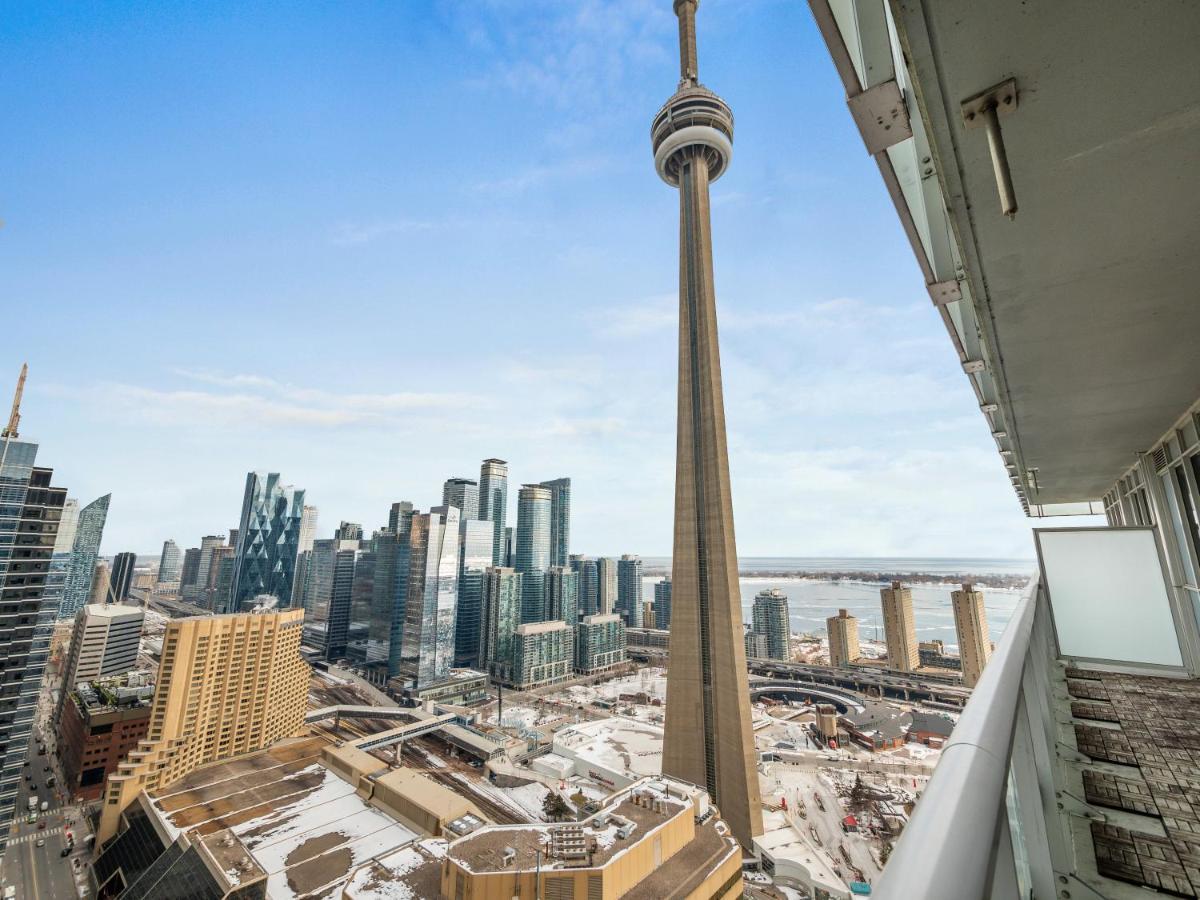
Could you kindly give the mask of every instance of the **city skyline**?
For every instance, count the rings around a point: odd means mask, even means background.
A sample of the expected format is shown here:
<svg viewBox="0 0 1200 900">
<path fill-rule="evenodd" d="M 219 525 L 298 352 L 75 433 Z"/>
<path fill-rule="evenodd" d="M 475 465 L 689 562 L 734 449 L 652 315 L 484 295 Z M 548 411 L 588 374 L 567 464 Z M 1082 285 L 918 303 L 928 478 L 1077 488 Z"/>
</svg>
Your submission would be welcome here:
<svg viewBox="0 0 1200 900">
<path fill-rule="evenodd" d="M 669 4 L 564 2 L 472 11 L 421 4 L 341 15 L 306 9 L 280 23 L 255 15 L 190 10 L 187 41 L 167 26 L 177 8 L 14 14 L 8 21 L 13 115 L 35 139 L 0 149 L 12 182 L 0 247 L 6 291 L 54 311 L 55 341 L 31 336 L 24 432 L 61 452 L 55 463 L 80 501 L 113 492 L 102 552 L 152 553 L 167 536 L 189 546 L 228 521 L 246 470 L 281 471 L 306 488 L 328 521 L 365 521 L 382 494 L 411 497 L 423 509 L 437 504 L 437 486 L 492 454 L 523 461 L 512 485 L 571 473 L 575 547 L 597 554 L 663 556 L 670 548 L 673 360 L 660 349 L 674 327 L 672 237 L 660 226 L 673 207 L 644 166 L 645 117 L 674 73 L 674 25 Z M 1026 556 L 1028 528 L 920 282 L 905 241 L 844 106 L 835 74 L 803 5 L 708 0 L 712 77 L 739 110 L 738 163 L 714 191 L 733 490 L 745 555 Z M 874 249 L 849 272 L 833 242 L 850 233 Z M 467 123 L 493 134 L 493 151 L 481 160 L 463 133 Z M 439 343 L 450 332 L 475 351 L 446 367 Z M 221 154 L 195 152 L 188 134 L 223 133 Z M 796 59 L 797 79 L 776 79 L 766 59 Z M 774 146 L 785 139 L 799 157 L 782 178 Z M 565 336 L 536 346 L 524 339 L 533 322 Z M 436 447 L 403 440 L 414 428 L 439 434 Z M 295 352 L 262 354 L 264 332 Z M 118 86 L 128 99 L 118 116 L 109 103 Z M 782 123 L 774 113 L 781 105 L 805 113 Z M 439 364 L 395 366 L 398 339 L 406 360 Z M 474 58 L 469 77 L 448 59 Z"/>
</svg>

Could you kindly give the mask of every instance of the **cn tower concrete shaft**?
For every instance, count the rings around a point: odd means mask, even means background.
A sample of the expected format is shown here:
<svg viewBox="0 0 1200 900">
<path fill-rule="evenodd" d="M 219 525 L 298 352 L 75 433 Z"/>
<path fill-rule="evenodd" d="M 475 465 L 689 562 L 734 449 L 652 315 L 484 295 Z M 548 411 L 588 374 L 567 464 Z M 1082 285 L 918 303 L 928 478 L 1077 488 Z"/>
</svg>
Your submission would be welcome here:
<svg viewBox="0 0 1200 900">
<path fill-rule="evenodd" d="M 680 298 L 677 451 L 672 586 L 673 592 L 663 772 L 706 788 L 742 846 L 751 850 L 753 837 L 762 834 L 761 803 L 752 730 L 730 486 L 713 276 L 709 184 L 725 172 L 732 154 L 733 116 L 725 102 L 698 83 L 695 44 L 695 0 L 674 0 L 680 28 L 681 78 L 679 88 L 653 121 L 652 140 L 659 175 L 680 193 Z"/>
</svg>

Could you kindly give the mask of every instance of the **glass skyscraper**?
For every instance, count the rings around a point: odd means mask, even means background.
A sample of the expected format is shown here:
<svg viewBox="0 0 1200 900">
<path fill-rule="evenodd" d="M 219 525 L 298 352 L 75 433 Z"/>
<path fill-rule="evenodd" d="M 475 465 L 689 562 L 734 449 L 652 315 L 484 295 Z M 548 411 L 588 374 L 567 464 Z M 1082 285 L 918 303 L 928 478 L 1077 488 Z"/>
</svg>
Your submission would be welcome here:
<svg viewBox="0 0 1200 900">
<path fill-rule="evenodd" d="M 466 519 L 460 523 L 460 561 L 457 616 L 455 639 L 455 665 L 473 667 L 480 665 L 480 630 L 484 593 L 484 581 L 486 570 L 490 567 L 494 533 L 491 523 L 482 520 Z"/>
<path fill-rule="evenodd" d="M 447 479 L 443 486 L 442 506 L 453 506 L 459 509 L 461 520 L 479 519 L 479 485 L 475 480 L 459 477 Z"/>
<path fill-rule="evenodd" d="M 484 608 L 481 629 L 480 658 L 481 665 L 494 681 L 508 682 L 513 658 L 513 637 L 521 622 L 522 586 L 522 575 L 507 567 L 490 567 L 485 574 Z"/>
<path fill-rule="evenodd" d="M 0 685 L 0 853 L 7 847 L 19 781 L 26 758 L 57 611 L 55 597 L 46 597 L 46 586 L 67 491 L 51 486 L 52 470 L 35 467 L 38 444 L 17 440 L 15 432 L 0 439 L 0 624 L 0 670 L 5 674 Z"/>
<path fill-rule="evenodd" d="M 579 622 L 579 574 L 563 566 L 551 566 L 544 575 L 545 619 L 549 621 L 561 620 L 573 629 Z"/>
<path fill-rule="evenodd" d="M 627 628 L 643 627 L 643 564 L 640 557 L 626 554 L 617 563 L 617 601 L 615 611 L 621 615 Z"/>
<path fill-rule="evenodd" d="M 569 562 L 570 522 L 570 505 L 571 483 L 570 478 L 565 477 L 540 483 L 542 487 L 548 488 L 551 492 L 551 511 L 550 530 L 551 552 L 550 566 L 567 566 Z"/>
<path fill-rule="evenodd" d="M 278 599 L 278 607 L 289 607 L 291 603 L 304 500 L 304 490 L 280 484 L 280 474 L 251 472 L 247 476 L 245 493 L 238 535 L 239 546 L 236 553 L 231 598 L 231 612 L 251 610 L 258 595 L 271 595 Z"/>
<path fill-rule="evenodd" d="M 327 618 L 325 656 L 327 660 L 338 660 L 346 657 L 351 618 L 356 564 L 359 554 L 356 540 L 335 541 L 339 546 L 334 555 Z"/>
<path fill-rule="evenodd" d="M 183 552 L 174 540 L 169 539 L 164 542 L 160 559 L 157 581 L 160 584 L 175 583 L 180 580 L 182 570 Z"/>
<path fill-rule="evenodd" d="M 99 550 L 111 498 L 109 493 L 95 500 L 80 510 L 75 525 L 75 534 L 65 576 L 65 580 L 57 614 L 59 620 L 72 619 L 82 607 L 88 603 L 91 595 Z"/>
<path fill-rule="evenodd" d="M 655 621 L 652 626 L 659 629 L 670 629 L 671 611 L 672 583 L 669 576 L 655 583 L 654 588 L 654 607 Z M 645 623 L 648 628 L 651 623 Z"/>
<path fill-rule="evenodd" d="M 455 652 L 455 624 L 458 588 L 458 548 L 460 521 L 459 511 L 453 507 L 436 507 L 428 513 L 413 515 L 410 537 L 410 573 L 399 674 L 418 690 L 448 679 Z"/>
<path fill-rule="evenodd" d="M 508 470 L 506 461 L 493 458 L 482 461 L 479 485 L 479 519 L 489 521 L 493 523 L 493 550 L 492 557 L 493 565 L 502 566 L 505 560 L 505 523 L 506 519 Z"/>
<path fill-rule="evenodd" d="M 515 570 L 523 574 L 522 622 L 537 622 L 545 620 L 544 584 L 543 575 L 550 565 L 551 551 L 550 535 L 551 501 L 551 491 L 539 485 L 527 484 L 519 489 L 518 500 Z"/>
<path fill-rule="evenodd" d="M 599 596 L 599 572 L 596 560 L 590 559 L 582 555 L 571 555 L 570 560 L 570 566 L 579 576 L 579 611 L 581 616 L 594 615 L 600 613 Z"/>
</svg>

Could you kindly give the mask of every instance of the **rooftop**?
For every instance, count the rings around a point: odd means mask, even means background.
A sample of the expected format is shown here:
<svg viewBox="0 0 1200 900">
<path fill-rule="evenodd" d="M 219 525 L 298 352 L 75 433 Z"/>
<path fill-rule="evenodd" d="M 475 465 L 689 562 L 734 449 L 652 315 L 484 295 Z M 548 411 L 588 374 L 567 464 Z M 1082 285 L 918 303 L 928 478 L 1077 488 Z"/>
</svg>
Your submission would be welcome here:
<svg viewBox="0 0 1200 900">
<path fill-rule="evenodd" d="M 567 626 L 565 622 L 561 621 L 545 621 L 547 622 L 526 623 L 519 625 L 516 629 L 516 634 L 521 635 L 525 635 L 538 634 L 566 630 Z"/>
</svg>

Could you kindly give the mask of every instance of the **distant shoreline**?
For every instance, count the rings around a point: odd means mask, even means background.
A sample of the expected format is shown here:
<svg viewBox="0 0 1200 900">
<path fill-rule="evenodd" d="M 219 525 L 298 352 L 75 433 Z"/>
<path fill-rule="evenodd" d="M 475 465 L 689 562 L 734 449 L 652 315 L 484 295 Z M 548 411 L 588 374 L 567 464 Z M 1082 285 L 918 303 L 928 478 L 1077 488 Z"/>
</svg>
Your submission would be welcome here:
<svg viewBox="0 0 1200 900">
<path fill-rule="evenodd" d="M 739 577 L 788 580 L 801 580 L 831 583 L 841 582 L 871 584 L 888 584 L 896 580 L 908 586 L 933 585 L 959 585 L 967 581 L 982 588 L 1017 590 L 1024 588 L 1031 578 L 1032 574 L 968 573 L 935 573 L 905 572 L 892 573 L 871 571 L 810 571 L 755 569 L 739 570 Z M 664 577 L 670 575 L 670 570 L 663 567 L 646 567 L 643 574 L 647 577 Z"/>
</svg>

